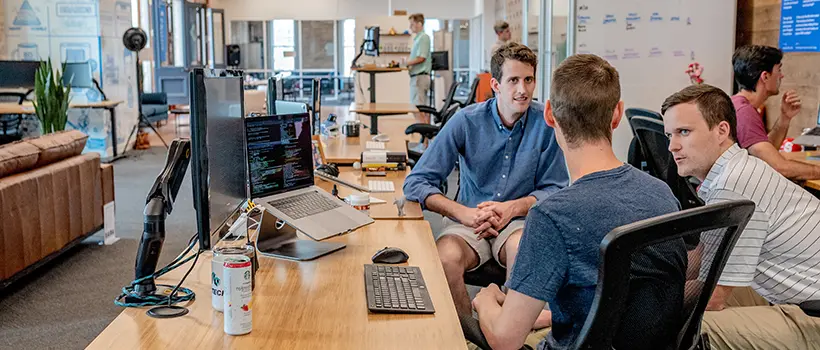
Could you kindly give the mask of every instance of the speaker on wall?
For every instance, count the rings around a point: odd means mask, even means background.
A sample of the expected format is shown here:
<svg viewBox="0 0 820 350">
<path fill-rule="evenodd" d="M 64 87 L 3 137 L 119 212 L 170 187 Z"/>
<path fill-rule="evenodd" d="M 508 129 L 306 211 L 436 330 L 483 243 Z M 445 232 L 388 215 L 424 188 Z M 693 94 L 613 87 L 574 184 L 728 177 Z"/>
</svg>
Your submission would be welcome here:
<svg viewBox="0 0 820 350">
<path fill-rule="evenodd" d="M 239 66 L 241 61 L 240 46 L 232 44 L 230 45 L 226 45 L 226 50 L 227 66 Z"/>
</svg>

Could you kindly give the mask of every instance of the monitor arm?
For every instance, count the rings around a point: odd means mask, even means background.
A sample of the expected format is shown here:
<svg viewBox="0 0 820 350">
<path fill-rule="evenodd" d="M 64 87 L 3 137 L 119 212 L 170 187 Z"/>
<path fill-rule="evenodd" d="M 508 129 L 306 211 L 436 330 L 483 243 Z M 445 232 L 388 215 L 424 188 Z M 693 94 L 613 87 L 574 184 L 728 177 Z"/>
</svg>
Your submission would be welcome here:
<svg viewBox="0 0 820 350">
<path fill-rule="evenodd" d="M 144 228 L 137 254 L 135 266 L 136 279 L 140 280 L 135 287 L 136 293 L 143 296 L 153 294 L 156 289 L 153 277 L 164 240 L 165 236 L 165 219 L 173 211 L 173 204 L 185 176 L 191 155 L 191 141 L 187 139 L 177 139 L 172 142 L 168 152 L 164 169 L 159 174 L 146 199 L 146 204 L 144 208 Z"/>
<path fill-rule="evenodd" d="M 367 42 L 369 42 L 369 40 L 363 40 L 362 44 L 361 44 L 359 53 L 357 55 L 352 62 L 351 67 L 353 68 L 357 67 L 357 62 L 364 52 L 364 48 Z"/>
</svg>

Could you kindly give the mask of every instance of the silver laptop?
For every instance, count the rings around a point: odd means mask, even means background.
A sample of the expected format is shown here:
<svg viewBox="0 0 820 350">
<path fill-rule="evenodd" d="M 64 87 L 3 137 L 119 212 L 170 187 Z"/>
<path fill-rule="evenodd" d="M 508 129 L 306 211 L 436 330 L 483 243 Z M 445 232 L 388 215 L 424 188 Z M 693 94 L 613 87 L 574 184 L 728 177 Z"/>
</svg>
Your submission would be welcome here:
<svg viewBox="0 0 820 350">
<path fill-rule="evenodd" d="M 793 143 L 801 145 L 814 146 L 820 145 L 820 108 L 818 114 L 817 126 L 809 130 L 802 135 L 796 138 Z"/>
<path fill-rule="evenodd" d="M 249 180 L 250 196 L 255 203 L 262 206 L 276 217 L 316 240 L 321 240 L 350 231 L 373 222 L 370 217 L 314 185 L 314 177 L 310 117 L 308 113 L 299 114 L 260 116 L 245 118 L 245 132 Z"/>
</svg>

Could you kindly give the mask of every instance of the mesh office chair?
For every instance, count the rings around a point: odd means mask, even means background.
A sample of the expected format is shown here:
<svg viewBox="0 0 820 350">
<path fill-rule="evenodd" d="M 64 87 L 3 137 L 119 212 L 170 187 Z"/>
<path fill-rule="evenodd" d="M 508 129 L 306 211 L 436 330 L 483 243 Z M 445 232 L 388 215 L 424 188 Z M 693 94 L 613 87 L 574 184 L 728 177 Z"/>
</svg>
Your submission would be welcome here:
<svg viewBox="0 0 820 350">
<path fill-rule="evenodd" d="M 633 138 L 630 143 L 628 153 L 628 157 L 627 162 L 634 167 L 643 171 L 647 171 L 645 157 L 641 149 L 634 131 L 633 129 Z M 662 122 L 662 116 L 658 113 L 647 109 L 637 108 L 628 108 L 625 112 L 628 122 L 635 116 L 639 116 L 657 120 Z"/>
<path fill-rule="evenodd" d="M 458 101 L 454 102 L 458 103 L 461 108 L 463 108 L 469 105 L 476 103 L 477 93 L 478 88 L 480 80 L 476 77 L 471 84 L 470 91 L 470 92 L 466 99 L 463 103 Z"/>
<path fill-rule="evenodd" d="M 419 123 L 413 124 L 407 127 L 405 131 L 406 136 L 416 133 L 420 134 L 421 138 L 420 142 L 407 142 L 406 144 L 409 162 L 412 167 L 416 164 L 423 154 L 423 150 L 420 150 L 419 144 L 423 143 L 427 140 L 430 140 L 437 135 L 439 131 L 443 128 L 447 121 L 456 113 L 459 108 L 459 105 L 453 105 L 441 115 L 440 125 L 436 125 Z"/>
<path fill-rule="evenodd" d="M 668 150 L 669 141 L 665 134 L 662 120 L 640 116 L 629 117 L 629 123 L 645 158 L 647 169 L 651 175 L 667 183 L 675 196 L 680 202 L 682 209 L 687 209 L 701 206 L 705 203 L 699 198 L 693 185 L 686 179 L 678 175 L 676 164 L 672 155 Z"/>
<path fill-rule="evenodd" d="M 444 113 L 446 113 L 450 106 L 455 103 L 454 98 L 456 91 L 458 87 L 458 82 L 453 82 L 450 88 L 442 106 L 439 110 L 436 110 L 434 106 L 418 105 L 416 106 L 420 112 L 430 114 L 432 117 L 432 121 L 436 124 L 441 123 Z"/>
<path fill-rule="evenodd" d="M 670 241 L 692 235 L 703 236 L 703 245 L 699 246 L 699 255 L 689 257 L 688 268 L 697 271 L 697 277 L 687 282 L 681 293 L 682 304 L 679 308 L 679 317 L 672 320 L 666 326 L 671 336 L 669 342 L 655 349 L 702 349 L 705 342 L 701 337 L 700 325 L 706 307 L 733 247 L 754 212 L 755 204 L 747 200 L 738 200 L 695 208 L 644 220 L 616 228 L 606 235 L 600 245 L 600 256 L 597 289 L 585 323 L 574 345 L 573 349 L 613 349 L 613 339 L 618 335 L 622 321 L 635 322 L 627 318 L 627 311 L 642 306 L 641 296 L 630 289 L 642 280 L 632 279 L 633 264 L 639 263 L 644 259 L 652 259 L 653 252 L 644 249 L 657 247 Z M 491 349 L 481 331 L 478 321 L 471 317 L 460 320 L 466 338 L 482 349 Z M 626 340 L 633 346 L 619 346 L 623 349 L 634 348 L 638 343 L 648 347 L 656 344 L 642 344 L 641 334 L 630 334 L 633 338 Z M 658 324 L 647 324 L 646 327 L 658 327 Z"/>
<path fill-rule="evenodd" d="M 16 141 L 22 139 L 22 135 L 20 132 L 20 125 L 22 121 L 22 115 L 0 115 L 0 145 Z M 13 103 L 22 104 L 26 98 L 26 93 L 8 92 L 0 92 L 0 103 Z"/>
<path fill-rule="evenodd" d="M 645 220 L 616 228 L 605 236 L 600 247 L 601 256 L 596 294 L 591 305 L 590 312 L 575 344 L 575 349 L 613 349 L 613 339 L 618 332 L 626 314 L 632 308 L 641 306 L 641 300 L 630 296 L 630 285 L 636 282 L 630 278 L 630 272 L 637 259 L 643 259 L 647 255 L 635 254 L 671 240 L 693 235 L 703 235 L 700 256 L 689 261 L 689 269 L 699 269 L 698 278 L 688 281 L 684 290 L 680 318 L 669 325 L 677 336 L 659 349 L 694 349 L 702 346 L 700 325 L 706 307 L 733 247 L 754 212 L 755 204 L 747 200 L 738 200 L 700 207 Z M 653 328 L 658 325 L 646 325 Z"/>
</svg>

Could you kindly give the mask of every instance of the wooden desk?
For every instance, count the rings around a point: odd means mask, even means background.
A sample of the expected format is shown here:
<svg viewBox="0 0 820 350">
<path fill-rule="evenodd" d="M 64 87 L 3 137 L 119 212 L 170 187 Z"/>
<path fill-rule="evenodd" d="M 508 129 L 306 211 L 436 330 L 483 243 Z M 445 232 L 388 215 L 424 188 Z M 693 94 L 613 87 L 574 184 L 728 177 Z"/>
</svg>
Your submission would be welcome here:
<svg viewBox="0 0 820 350">
<path fill-rule="evenodd" d="M 405 67 L 397 67 L 393 68 L 372 66 L 366 66 L 364 67 L 353 67 L 352 69 L 353 71 L 366 73 L 369 75 L 369 79 L 370 103 L 376 103 L 376 74 L 383 73 L 387 73 L 400 72 L 408 69 Z"/>
<path fill-rule="evenodd" d="M 419 113 L 418 109 L 415 105 L 403 103 L 369 103 L 359 104 L 353 103 L 350 107 L 349 111 L 354 113 L 367 115 L 370 116 L 371 121 L 370 126 L 370 135 L 376 135 L 379 133 L 378 128 L 378 117 L 388 115 L 399 115 L 413 113 Z"/>
<path fill-rule="evenodd" d="M 810 152 L 781 152 L 782 155 L 787 159 L 799 161 L 810 164 L 816 165 L 820 165 L 820 160 L 807 159 L 811 156 L 820 156 L 820 151 L 812 151 Z M 811 189 L 820 191 L 820 179 L 815 180 L 808 180 L 803 183 L 803 186 Z"/>
<path fill-rule="evenodd" d="M 322 138 L 324 145 L 324 151 L 327 162 L 343 165 L 351 165 L 356 162 L 360 161 L 361 154 L 365 149 L 367 141 L 372 141 L 372 139 L 363 128 L 359 137 L 349 137 L 340 134 L 338 137 L 330 138 Z M 386 142 L 385 149 L 389 151 L 406 153 L 406 142 L 410 140 L 410 135 L 405 135 L 404 130 L 410 125 L 417 122 L 413 117 L 403 115 L 401 116 L 388 116 L 380 118 L 381 133 L 389 136 L 390 140 Z M 363 120 L 362 123 L 369 126 L 369 121 Z M 339 121 L 340 124 L 345 121 Z"/>
<path fill-rule="evenodd" d="M 212 309 L 210 293 L 211 254 L 204 253 L 184 285 L 197 293 L 197 299 L 189 304 L 190 314 L 176 319 L 154 319 L 145 314 L 145 309 L 129 308 L 124 311 L 89 345 L 87 349 L 466 349 L 466 345 L 428 223 L 424 221 L 394 220 L 376 222 L 352 233 L 327 240 L 347 243 L 347 248 L 309 262 L 296 262 L 260 257 L 260 267 L 253 296 L 253 332 L 242 336 L 228 336 L 223 331 L 223 314 Z M 436 311 L 433 315 L 372 314 L 367 311 L 362 266 L 369 263 L 372 255 L 385 246 L 398 246 L 410 255 L 409 264 L 420 268 Z M 175 284 L 187 269 L 186 265 L 159 279 L 165 283 Z"/>
<path fill-rule="evenodd" d="M 387 203 L 371 205 L 369 216 L 376 220 L 403 219 L 421 220 L 424 219 L 422 210 L 419 203 L 407 201 L 404 207 L 404 212 L 405 216 L 398 217 L 397 207 L 393 204 L 394 200 L 398 199 L 404 196 L 402 188 L 405 179 L 410 173 L 410 168 L 403 171 L 388 171 L 386 176 L 365 176 L 362 170 L 356 170 L 351 167 L 340 167 L 340 179 L 367 187 L 369 180 L 389 181 L 393 182 L 395 188 L 395 192 L 389 193 L 370 193 L 372 197 L 378 198 L 386 201 Z M 316 185 L 327 191 L 331 192 L 334 183 L 318 178 Z M 337 185 L 339 192 L 339 196 L 343 198 L 356 191 L 341 185 Z"/>
<path fill-rule="evenodd" d="M 93 109 L 104 109 L 109 111 L 111 128 L 110 128 L 112 141 L 113 155 L 112 159 L 116 159 L 118 155 L 118 151 L 116 127 L 116 107 L 124 102 L 120 100 L 109 100 L 105 101 L 99 102 L 75 103 L 71 103 L 68 108 L 82 109 L 86 108 Z M 36 112 L 32 102 L 24 102 L 23 104 L 9 103 L 0 103 L 0 115 L 5 114 L 34 115 Z"/>
</svg>

